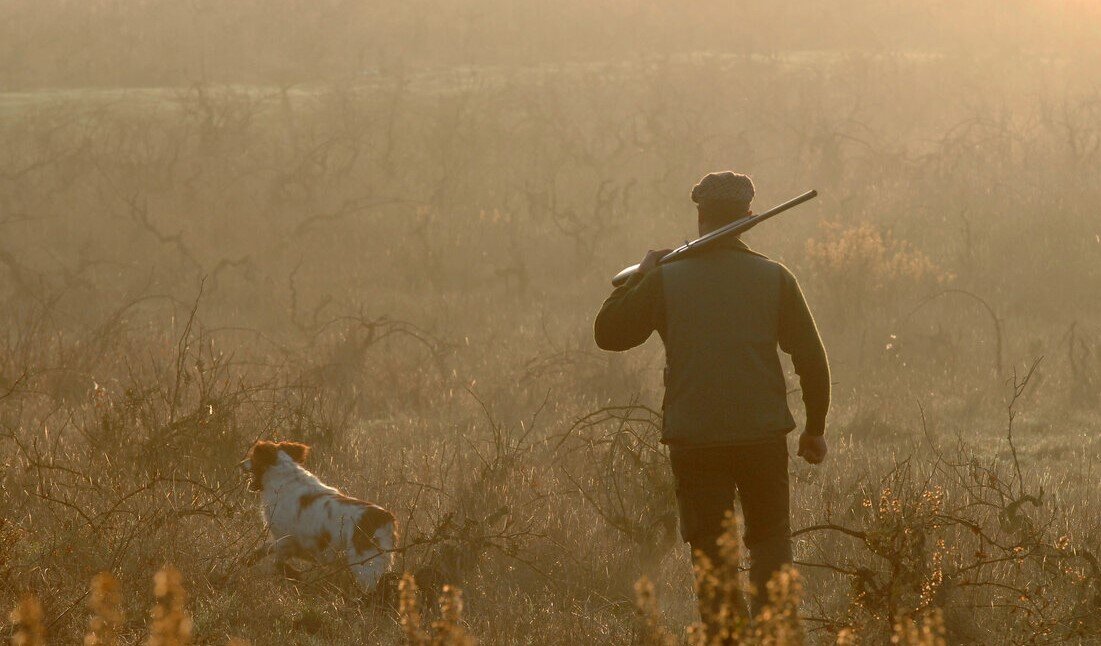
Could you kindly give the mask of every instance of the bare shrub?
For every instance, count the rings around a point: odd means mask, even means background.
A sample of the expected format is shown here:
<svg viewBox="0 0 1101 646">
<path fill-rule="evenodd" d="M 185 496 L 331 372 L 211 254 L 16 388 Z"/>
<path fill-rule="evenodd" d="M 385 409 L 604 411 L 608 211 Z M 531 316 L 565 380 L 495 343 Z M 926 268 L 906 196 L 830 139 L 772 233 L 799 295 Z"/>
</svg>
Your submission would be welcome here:
<svg viewBox="0 0 1101 646">
<path fill-rule="evenodd" d="M 644 570 L 651 571 L 667 556 L 677 540 L 676 502 L 667 455 L 660 443 L 661 414 L 641 405 L 600 409 L 579 419 L 558 443 L 559 458 L 565 476 L 573 486 L 577 496 L 587 504 L 635 550 L 634 556 Z"/>
<path fill-rule="evenodd" d="M 836 224 L 824 225 L 824 237 L 809 239 L 806 244 L 806 258 L 816 278 L 829 294 L 828 302 L 847 305 L 833 313 L 840 325 L 862 325 L 864 321 L 882 316 L 882 312 L 874 312 L 875 308 L 888 308 L 887 313 L 910 299 L 912 294 L 951 281 L 952 275 L 939 267 L 925 254 L 912 248 L 907 242 L 898 240 L 870 224 L 846 227 Z"/>
</svg>

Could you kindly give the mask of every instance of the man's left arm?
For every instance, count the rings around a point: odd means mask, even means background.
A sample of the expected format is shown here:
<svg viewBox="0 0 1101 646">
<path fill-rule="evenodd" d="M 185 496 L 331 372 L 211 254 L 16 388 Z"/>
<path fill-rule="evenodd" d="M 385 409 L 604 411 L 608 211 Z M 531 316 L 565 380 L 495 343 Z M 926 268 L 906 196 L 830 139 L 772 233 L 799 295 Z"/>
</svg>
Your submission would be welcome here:
<svg viewBox="0 0 1101 646">
<path fill-rule="evenodd" d="M 815 322 L 796 279 L 786 268 L 782 267 L 779 330 L 779 343 L 782 350 L 791 356 L 794 368 L 799 378 L 806 414 L 806 425 L 799 441 L 799 455 L 812 464 L 819 464 L 825 459 L 827 448 L 824 436 L 826 415 L 830 404 L 831 393 L 830 374 L 827 357 Z"/>
</svg>

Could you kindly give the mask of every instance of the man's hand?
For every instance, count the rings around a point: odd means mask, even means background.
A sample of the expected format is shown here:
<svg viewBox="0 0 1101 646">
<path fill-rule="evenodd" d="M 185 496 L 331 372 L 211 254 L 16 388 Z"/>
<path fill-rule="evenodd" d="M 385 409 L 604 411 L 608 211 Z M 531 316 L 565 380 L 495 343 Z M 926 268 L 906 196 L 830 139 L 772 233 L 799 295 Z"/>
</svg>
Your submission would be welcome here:
<svg viewBox="0 0 1101 646">
<path fill-rule="evenodd" d="M 637 272 L 640 275 L 644 274 L 655 267 L 660 259 L 671 252 L 673 249 L 664 249 L 662 250 L 650 250 L 646 255 L 639 265 Z"/>
<path fill-rule="evenodd" d="M 800 435 L 799 442 L 799 447 L 797 455 L 802 457 L 808 464 L 817 465 L 824 461 L 827 454 L 827 445 L 823 436 L 810 435 L 804 432 Z"/>
</svg>

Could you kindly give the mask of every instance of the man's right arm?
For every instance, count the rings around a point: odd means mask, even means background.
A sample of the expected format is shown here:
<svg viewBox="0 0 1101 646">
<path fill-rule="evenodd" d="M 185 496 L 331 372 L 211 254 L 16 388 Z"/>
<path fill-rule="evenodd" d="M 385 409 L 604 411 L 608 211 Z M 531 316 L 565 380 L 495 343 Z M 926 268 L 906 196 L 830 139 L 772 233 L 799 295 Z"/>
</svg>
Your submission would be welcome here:
<svg viewBox="0 0 1101 646">
<path fill-rule="evenodd" d="M 596 343 L 602 350 L 623 351 L 643 344 L 660 324 L 663 317 L 663 289 L 660 270 L 652 269 L 646 272 L 634 275 L 623 285 L 615 289 L 604 303 L 595 320 L 594 333 Z"/>
</svg>

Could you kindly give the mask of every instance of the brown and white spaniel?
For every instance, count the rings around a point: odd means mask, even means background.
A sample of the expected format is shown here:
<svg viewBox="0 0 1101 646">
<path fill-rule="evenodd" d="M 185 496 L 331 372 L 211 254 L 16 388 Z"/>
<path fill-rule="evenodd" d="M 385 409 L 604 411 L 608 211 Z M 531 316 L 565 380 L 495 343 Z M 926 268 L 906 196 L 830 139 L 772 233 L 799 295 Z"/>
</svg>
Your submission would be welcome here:
<svg viewBox="0 0 1101 646">
<path fill-rule="evenodd" d="M 263 494 L 262 515 L 273 539 L 269 549 L 278 567 L 286 569 L 286 560 L 291 557 L 307 558 L 322 563 L 344 561 L 360 585 L 367 591 L 373 591 L 382 577 L 390 568 L 395 541 L 395 518 L 390 512 L 376 505 L 347 496 L 322 482 L 302 465 L 311 449 L 302 443 L 257 441 L 240 465 L 250 476 L 249 489 Z"/>
</svg>

